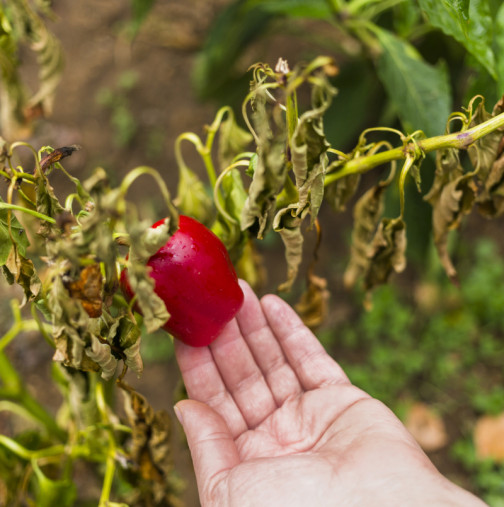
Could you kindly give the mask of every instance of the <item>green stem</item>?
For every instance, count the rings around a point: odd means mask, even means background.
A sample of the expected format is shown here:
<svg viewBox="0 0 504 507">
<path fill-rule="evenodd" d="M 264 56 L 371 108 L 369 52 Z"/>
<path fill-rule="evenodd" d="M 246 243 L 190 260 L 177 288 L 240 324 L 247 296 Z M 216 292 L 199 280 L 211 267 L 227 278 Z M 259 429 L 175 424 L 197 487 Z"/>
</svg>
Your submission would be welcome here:
<svg viewBox="0 0 504 507">
<path fill-rule="evenodd" d="M 53 224 L 55 224 L 56 220 L 48 216 L 31 209 L 21 206 L 7 203 L 3 202 L 0 202 L 0 209 L 8 209 L 12 210 L 19 211 L 26 213 Z"/>
<path fill-rule="evenodd" d="M 0 375 L 4 388 L 1 393 L 3 398 L 7 399 L 20 405 L 45 427 L 48 433 L 61 440 L 66 440 L 66 432 L 58 426 L 53 417 L 30 395 L 16 371 L 4 353 L 0 351 Z"/>
<path fill-rule="evenodd" d="M 394 160 L 405 159 L 418 149 L 425 153 L 447 148 L 462 149 L 466 149 L 476 141 L 500 128 L 504 127 L 504 113 L 502 113 L 470 129 L 449 134 L 437 136 L 408 143 L 404 146 L 395 148 L 382 152 L 355 158 L 347 161 L 341 161 L 340 169 L 336 171 L 328 173 L 325 178 L 324 185 L 326 186 L 348 175 L 364 173 L 376 167 L 390 162 Z"/>
</svg>

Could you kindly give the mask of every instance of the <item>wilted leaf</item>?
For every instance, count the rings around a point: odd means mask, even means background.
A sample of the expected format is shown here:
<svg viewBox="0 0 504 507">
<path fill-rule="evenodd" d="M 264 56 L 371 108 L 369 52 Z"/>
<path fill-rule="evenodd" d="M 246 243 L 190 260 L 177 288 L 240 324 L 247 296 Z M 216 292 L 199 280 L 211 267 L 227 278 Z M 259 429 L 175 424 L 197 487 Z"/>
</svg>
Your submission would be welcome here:
<svg viewBox="0 0 504 507">
<path fill-rule="evenodd" d="M 458 150 L 451 148 L 437 150 L 436 157 L 436 169 L 433 183 L 429 192 L 424 196 L 424 200 L 428 202 L 433 206 L 438 202 L 444 187 L 449 182 L 454 180 L 462 175 L 464 171 L 460 161 Z"/>
<path fill-rule="evenodd" d="M 358 188 L 361 174 L 352 174 L 339 179 L 329 185 L 325 189 L 325 199 L 333 208 L 337 212 L 343 212 L 346 208 L 346 204 L 354 195 Z"/>
<path fill-rule="evenodd" d="M 494 218 L 504 214 L 504 157 L 501 157 L 493 163 L 492 168 L 487 178 L 483 189 L 476 199 L 478 210 L 482 215 L 488 218 Z"/>
<path fill-rule="evenodd" d="M 246 242 L 243 248 L 242 254 L 235 266 L 238 277 L 247 281 L 252 288 L 257 291 L 264 286 L 267 278 L 267 271 L 264 264 L 264 260 L 257 250 L 253 240 L 249 239 Z"/>
<path fill-rule="evenodd" d="M 293 208 L 285 208 L 277 212 L 274 220 L 273 227 L 280 235 L 285 247 L 285 255 L 287 263 L 287 280 L 278 287 L 278 291 L 289 291 L 291 288 L 297 276 L 302 259 L 303 244 L 304 240 L 301 230 L 301 225 L 305 215 L 308 211 L 307 207 L 301 217 L 295 216 L 298 207 L 295 204 Z"/>
<path fill-rule="evenodd" d="M 9 285 L 15 283 L 21 286 L 24 292 L 24 302 L 34 300 L 39 294 L 41 287 L 41 283 L 32 261 L 22 256 L 16 248 L 12 247 L 6 261 L 2 267 L 3 272 Z"/>
<path fill-rule="evenodd" d="M 330 294 L 327 288 L 327 280 L 310 273 L 308 279 L 308 287 L 302 295 L 299 301 L 294 307 L 307 327 L 314 329 L 321 325 L 326 319 L 328 312 L 328 302 Z"/>
<path fill-rule="evenodd" d="M 99 263 L 95 263 L 83 267 L 80 271 L 78 279 L 68 281 L 66 285 L 71 297 L 79 300 L 83 306 L 88 315 L 93 318 L 98 317 L 102 314 L 102 275 Z"/>
<path fill-rule="evenodd" d="M 352 234 L 352 243 L 350 255 L 350 260 L 344 274 L 344 283 L 346 287 L 353 287 L 359 277 L 365 273 L 369 265 L 369 257 L 368 255 L 369 245 L 373 237 L 383 211 L 383 194 L 386 186 L 382 185 L 378 185 L 373 187 L 360 197 L 354 207 L 353 213 L 354 217 L 354 224 Z"/>
<path fill-rule="evenodd" d="M 504 133 L 504 128 L 501 127 L 478 140 L 469 148 L 468 153 L 474 168 L 478 168 L 478 178 L 480 182 L 485 182 L 494 163 L 498 157 L 500 148 Z M 495 105 L 491 114 L 485 110 L 484 100 L 482 99 L 472 116 L 472 120 L 469 126 L 471 128 L 503 112 L 504 108 L 504 100 L 502 99 Z"/>
<path fill-rule="evenodd" d="M 118 332 L 116 336 L 116 343 L 122 350 L 126 357 L 125 364 L 139 376 L 143 371 L 143 361 L 140 354 L 141 344 L 141 335 L 140 328 L 128 318 L 124 317 L 120 319 Z"/>
<path fill-rule="evenodd" d="M 404 270 L 406 266 L 406 260 L 405 256 L 406 246 L 406 226 L 404 222 L 401 218 L 392 219 L 384 218 L 381 222 L 371 244 L 368 252 L 369 264 L 366 272 L 364 276 L 364 286 L 367 291 L 386 282 L 393 271 L 398 273 Z"/>
<path fill-rule="evenodd" d="M 10 222 L 12 237 L 9 234 L 9 210 L 0 208 L 0 266 L 4 265 L 10 253 L 12 245 L 12 239 L 15 242 L 17 250 L 22 256 L 26 256 L 26 249 L 29 245 L 29 242 L 26 233 L 24 229 L 16 217 L 11 211 L 10 216 Z M 0 203 L 4 202 L 0 196 Z"/>
<path fill-rule="evenodd" d="M 398 115 L 407 130 L 411 131 L 415 126 L 420 125 L 425 133 L 429 136 L 438 135 L 443 130 L 446 120 L 450 113 L 451 97 L 448 75 L 445 67 L 439 66 L 435 67 L 425 62 L 415 48 L 408 43 L 385 30 L 379 28 L 376 32 L 381 45 L 383 52 L 378 61 L 378 74 L 391 100 L 394 104 Z"/>
<path fill-rule="evenodd" d="M 199 177 L 191 170 L 187 166 L 179 167 L 179 180 L 178 184 L 177 197 L 175 201 L 176 205 L 183 214 L 193 217 L 202 223 L 208 225 L 212 218 L 215 212 L 213 202 L 205 186 Z"/>
<path fill-rule="evenodd" d="M 48 29 L 45 24 L 28 2 L 13 2 L 11 8 L 11 12 L 13 16 L 13 22 L 19 36 L 27 39 L 31 45 L 32 50 L 36 53 L 39 67 L 39 89 L 30 99 L 28 104 L 30 108 L 34 108 L 40 105 L 45 114 L 51 114 L 53 105 L 56 88 L 59 83 L 63 69 L 63 54 L 60 43 L 56 38 Z"/>
<path fill-rule="evenodd" d="M 99 365 L 101 369 L 101 377 L 105 380 L 110 380 L 113 376 L 116 370 L 118 362 L 116 358 L 113 356 L 110 345 L 107 343 L 102 343 L 96 336 L 92 335 L 91 338 L 91 345 L 85 349 L 85 351 L 88 357 Z"/>
<path fill-rule="evenodd" d="M 476 187 L 472 179 L 473 173 L 467 173 L 444 185 L 440 193 L 438 198 L 433 205 L 433 213 L 432 217 L 434 240 L 441 262 L 448 276 L 454 281 L 456 280 L 457 272 L 450 259 L 447 249 L 447 239 L 449 231 L 458 227 L 464 215 L 470 212 L 475 201 L 476 191 Z"/>
<path fill-rule="evenodd" d="M 60 203 L 55 194 L 53 188 L 44 174 L 37 171 L 35 175 L 36 179 L 35 181 L 36 191 L 36 208 L 39 213 L 55 218 L 64 211 L 64 207 Z M 38 233 L 39 234 L 44 237 L 48 237 L 52 230 L 56 229 L 56 226 L 46 221 L 41 221 Z"/>
<path fill-rule="evenodd" d="M 284 186 L 287 170 L 284 153 L 285 149 L 285 139 L 282 131 L 273 133 L 269 125 L 269 115 L 266 109 L 266 97 L 264 89 L 258 88 L 255 95 L 254 110 L 252 117 L 258 138 L 257 154 L 258 158 L 252 181 L 249 187 L 249 194 L 243 208 L 241 219 L 241 227 L 243 231 L 252 227 L 257 228 L 257 238 L 262 239 L 265 232 L 269 227 L 272 221 L 276 206 L 276 197 Z M 278 126 L 278 130 L 282 130 L 282 126 Z"/>
<path fill-rule="evenodd" d="M 420 446 L 427 452 L 434 452 L 444 447 L 448 442 L 448 437 L 443 420 L 439 415 L 435 413 L 431 407 L 423 403 L 417 402 L 411 406 L 406 416 L 405 425 L 408 430 L 413 436 Z"/>
<path fill-rule="evenodd" d="M 250 132 L 240 127 L 236 122 L 234 114 L 228 113 L 227 118 L 223 121 L 221 123 L 219 130 L 219 140 L 218 153 L 220 169 L 222 171 L 229 166 L 235 157 L 246 150 L 247 146 L 253 141 L 253 137 Z"/>
<path fill-rule="evenodd" d="M 474 429 L 474 443 L 477 456 L 481 459 L 492 459 L 498 461 L 504 461 L 504 412 L 496 416 L 490 416 L 486 415 L 479 418 Z"/>
<path fill-rule="evenodd" d="M 312 108 L 302 114 L 298 121 L 290 142 L 292 167 L 295 176 L 299 197 L 298 207 L 300 214 L 305 208 L 308 202 L 310 206 L 311 224 L 315 221 L 321 204 L 324 192 L 324 177 L 327 165 L 327 159 L 326 152 L 330 145 L 325 137 L 323 123 L 323 116 L 331 103 L 332 97 L 336 92 L 323 75 L 319 75 L 317 83 L 313 88 Z"/>
<path fill-rule="evenodd" d="M 171 421 L 168 413 L 162 410 L 155 412 L 144 397 L 127 386 L 122 384 L 123 389 L 125 410 L 132 428 L 132 439 L 130 453 L 132 459 L 138 468 L 141 479 L 148 482 L 147 487 L 141 488 L 146 490 L 145 494 L 151 494 L 156 498 L 157 504 L 169 505 L 173 507 L 179 507 L 183 505 L 177 497 L 177 487 L 173 475 L 173 463 L 170 438 L 171 430 Z"/>
</svg>

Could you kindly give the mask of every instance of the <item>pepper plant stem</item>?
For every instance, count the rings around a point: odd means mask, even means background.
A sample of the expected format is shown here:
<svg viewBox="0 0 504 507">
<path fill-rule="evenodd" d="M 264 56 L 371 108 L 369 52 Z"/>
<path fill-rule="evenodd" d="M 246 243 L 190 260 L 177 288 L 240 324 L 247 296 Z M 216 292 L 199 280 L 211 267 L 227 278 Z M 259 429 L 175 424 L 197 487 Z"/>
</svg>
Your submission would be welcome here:
<svg viewBox="0 0 504 507">
<path fill-rule="evenodd" d="M 370 155 L 366 155 L 349 160 L 341 165 L 340 169 L 336 171 L 328 173 L 325 178 L 324 185 L 326 186 L 346 176 L 364 173 L 376 167 L 394 160 L 405 159 L 419 149 L 424 153 L 435 151 L 447 148 L 462 149 L 466 149 L 476 141 L 494 131 L 500 128 L 504 127 L 504 113 L 502 113 L 472 128 L 466 130 L 444 135 L 418 140 L 408 143 L 403 146 Z"/>
</svg>

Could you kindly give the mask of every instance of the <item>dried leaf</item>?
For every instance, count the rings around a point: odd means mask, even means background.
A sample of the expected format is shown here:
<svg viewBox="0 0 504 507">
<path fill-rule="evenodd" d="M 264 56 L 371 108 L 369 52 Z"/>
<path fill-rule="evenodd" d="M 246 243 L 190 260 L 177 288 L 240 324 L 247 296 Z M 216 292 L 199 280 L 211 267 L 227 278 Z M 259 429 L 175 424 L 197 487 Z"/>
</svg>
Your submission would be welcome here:
<svg viewBox="0 0 504 507">
<path fill-rule="evenodd" d="M 278 287 L 278 291 L 290 291 L 297 276 L 300 264 L 301 264 L 304 238 L 301 232 L 301 224 L 308 211 L 307 207 L 301 216 L 296 216 L 297 210 L 297 205 L 292 205 L 292 207 L 288 207 L 281 210 L 277 213 L 274 220 L 273 227 L 280 235 L 285 247 L 285 255 L 287 263 L 287 280 Z"/>
<path fill-rule="evenodd" d="M 326 319 L 328 312 L 328 302 L 330 293 L 327 289 L 327 280 L 310 273 L 308 279 L 308 287 L 302 295 L 299 302 L 294 306 L 306 326 L 313 330 L 320 326 Z"/>
<path fill-rule="evenodd" d="M 138 490 L 145 490 L 143 494 L 154 495 L 155 505 L 167 505 L 175 507 L 181 507 L 183 503 L 177 498 L 179 486 L 175 480 L 170 438 L 171 430 L 171 421 L 168 413 L 162 410 L 154 411 L 145 398 L 125 384 L 120 384 L 123 388 L 125 410 L 132 428 L 132 439 L 130 453 L 132 459 L 138 468 L 143 481 L 149 481 L 142 487 L 138 486 Z M 143 501 L 146 499 L 139 499 L 139 504 Z"/>
<path fill-rule="evenodd" d="M 26 250 L 29 245 L 29 242 L 25 230 L 14 214 L 8 210 L 1 208 L 1 203 L 5 203 L 0 196 L 0 266 L 4 265 L 8 258 L 14 241 L 17 250 L 22 256 L 26 256 Z M 11 235 L 9 234 L 9 216 L 10 218 Z"/>
<path fill-rule="evenodd" d="M 476 191 L 476 187 L 472 179 L 474 174 L 468 173 L 448 183 L 443 187 L 436 202 L 435 202 L 432 216 L 434 240 L 441 262 L 448 276 L 455 282 L 457 273 L 455 268 L 452 263 L 447 250 L 447 240 L 449 231 L 458 227 L 464 215 L 470 212 L 475 201 Z"/>
<path fill-rule="evenodd" d="M 89 316 L 94 318 L 99 317 L 102 313 L 102 283 L 103 279 L 100 266 L 97 262 L 93 264 L 83 267 L 80 272 L 77 280 L 69 281 L 65 284 L 69 292 L 71 297 L 79 300 Z"/>
<path fill-rule="evenodd" d="M 114 376 L 118 363 L 117 359 L 113 356 L 110 345 L 107 343 L 102 343 L 96 336 L 92 335 L 91 338 L 91 346 L 86 347 L 85 351 L 88 357 L 99 365 L 101 369 L 101 377 L 105 380 L 109 380 Z"/>
<path fill-rule="evenodd" d="M 241 230 L 252 228 L 257 231 L 257 237 L 261 240 L 272 222 L 276 207 L 276 198 L 284 185 L 287 173 L 287 166 L 285 162 L 285 147 L 284 124 L 276 125 L 277 129 L 274 135 L 269 123 L 270 114 L 266 111 L 266 93 L 263 88 L 258 87 L 255 94 L 254 103 L 254 111 L 252 117 L 257 136 L 257 164 L 255 168 L 252 181 L 249 187 L 249 194 L 244 204 L 241 219 Z"/>
<path fill-rule="evenodd" d="M 354 227 L 352 233 L 352 243 L 349 263 L 344 274 L 344 285 L 348 288 L 353 287 L 359 278 L 367 271 L 370 262 L 368 254 L 369 245 L 372 240 L 376 230 L 378 223 L 383 211 L 383 196 L 386 186 L 382 185 L 378 185 L 371 188 L 364 194 L 360 198 L 355 205 L 353 212 L 354 218 Z"/>
<path fill-rule="evenodd" d="M 468 151 L 471 161 L 475 169 L 479 167 L 477 177 L 481 182 L 485 182 L 494 163 L 497 158 L 500 144 L 504 134 L 504 128 L 501 127 L 478 140 L 472 145 Z M 485 110 L 485 102 L 483 98 L 479 103 L 468 127 L 471 128 L 503 112 L 504 108 L 504 100 L 502 99 L 496 104 L 491 114 Z"/>
<path fill-rule="evenodd" d="M 490 416 L 486 415 L 479 418 L 474 429 L 474 443 L 477 456 L 481 459 L 492 459 L 496 461 L 504 461 L 504 412 L 496 416 Z"/>
<path fill-rule="evenodd" d="M 478 211 L 484 216 L 488 218 L 495 218 L 502 215 L 504 212 L 504 157 L 500 156 L 494 163 L 486 181 L 483 189 L 476 199 Z"/>
<path fill-rule="evenodd" d="M 15 283 L 21 286 L 24 292 L 24 299 L 23 304 L 27 301 L 35 300 L 39 295 L 41 288 L 41 283 L 32 261 L 21 255 L 17 248 L 11 247 L 8 258 L 2 267 L 3 272 L 6 279 L 9 284 L 13 284 Z"/>
<path fill-rule="evenodd" d="M 392 219 L 384 218 L 381 222 L 371 244 L 368 252 L 369 262 L 364 278 L 364 287 L 368 291 L 378 285 L 386 282 L 393 271 L 398 273 L 404 270 L 406 266 L 406 260 L 405 256 L 406 246 L 406 226 L 404 222 L 401 218 Z"/>
<path fill-rule="evenodd" d="M 299 195 L 298 213 L 302 212 L 308 203 L 310 207 L 311 225 L 315 221 L 321 204 L 324 192 L 324 177 L 327 166 L 327 160 L 326 152 L 330 145 L 325 137 L 323 123 L 323 115 L 331 104 L 332 96 L 336 93 L 323 74 L 319 74 L 315 84 L 312 89 L 312 109 L 305 112 L 300 116 L 290 142 L 292 166 Z"/>
<path fill-rule="evenodd" d="M 448 442 L 448 437 L 443 420 L 432 408 L 425 404 L 420 402 L 416 402 L 410 408 L 406 417 L 405 424 L 406 427 L 421 447 L 427 452 L 434 452 L 444 447 Z"/>
</svg>

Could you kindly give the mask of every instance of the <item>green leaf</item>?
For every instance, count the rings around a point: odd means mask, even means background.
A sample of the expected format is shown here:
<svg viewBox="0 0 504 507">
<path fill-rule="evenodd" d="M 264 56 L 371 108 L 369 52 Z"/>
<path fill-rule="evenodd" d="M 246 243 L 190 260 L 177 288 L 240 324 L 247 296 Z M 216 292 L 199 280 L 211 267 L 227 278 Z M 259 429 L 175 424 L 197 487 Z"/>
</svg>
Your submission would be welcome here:
<svg viewBox="0 0 504 507">
<path fill-rule="evenodd" d="M 174 203 L 179 209 L 181 213 L 195 218 L 203 224 L 208 225 L 215 212 L 212 199 L 203 182 L 191 169 L 184 165 L 179 167 L 179 180 L 178 184 L 177 197 Z"/>
<path fill-rule="evenodd" d="M 496 66 L 498 85 L 498 89 L 499 95 L 504 94 L 504 3 L 498 10 L 495 20 L 495 25 L 494 40 L 495 44 Z"/>
<path fill-rule="evenodd" d="M 232 75 L 235 62 L 246 47 L 263 33 L 272 17 L 270 13 L 265 12 L 261 5 L 251 6 L 248 1 L 237 0 L 224 9 L 213 24 L 206 42 L 195 63 L 192 79 L 196 91 L 201 98 L 208 98 L 221 90 Z"/>
<path fill-rule="evenodd" d="M 212 227 L 212 231 L 221 239 L 229 253 L 233 263 L 237 262 L 241 256 L 246 242 L 249 236 L 247 232 L 242 230 L 240 226 L 240 221 L 244 205 L 247 198 L 247 193 L 244 188 L 242 179 L 238 169 L 231 169 L 222 179 L 220 190 L 223 198 L 222 207 L 228 216 L 219 213 L 215 222 Z"/>
<path fill-rule="evenodd" d="M 391 100 L 395 106 L 398 115 L 407 130 L 421 129 L 429 136 L 439 135 L 444 129 L 446 118 L 450 115 L 451 99 L 448 76 L 444 66 L 435 67 L 425 62 L 413 46 L 385 30 L 376 28 L 376 33 L 381 44 L 383 52 L 378 61 L 378 75 L 384 85 Z"/>
<path fill-rule="evenodd" d="M 457 40 L 483 65 L 492 76 L 496 79 L 495 58 L 492 50 L 493 30 L 493 23 L 488 0 L 463 0 L 419 0 L 420 6 L 427 16 L 431 24 Z"/>
<path fill-rule="evenodd" d="M 333 13 L 330 3 L 325 0 L 249 0 L 248 4 L 251 6 L 261 6 L 264 11 L 270 13 L 277 15 L 285 15 L 292 18 L 297 17 L 327 20 L 331 18 Z"/>
</svg>

